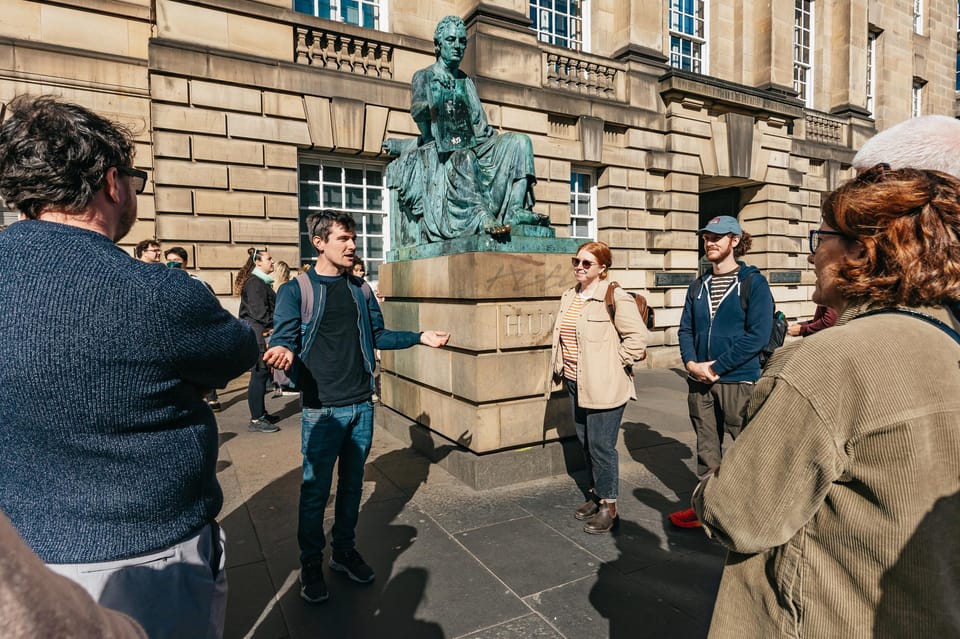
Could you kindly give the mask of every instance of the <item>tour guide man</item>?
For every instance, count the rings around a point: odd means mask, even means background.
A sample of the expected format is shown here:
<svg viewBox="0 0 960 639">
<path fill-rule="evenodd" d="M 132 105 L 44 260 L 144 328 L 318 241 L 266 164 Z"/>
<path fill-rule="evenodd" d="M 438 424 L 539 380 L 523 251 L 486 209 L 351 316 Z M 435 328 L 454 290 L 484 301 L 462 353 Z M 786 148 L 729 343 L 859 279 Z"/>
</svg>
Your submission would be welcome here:
<svg viewBox="0 0 960 639">
<path fill-rule="evenodd" d="M 302 292 L 297 279 L 284 284 L 278 292 L 274 315 L 274 332 L 263 362 L 273 367 L 291 371 L 291 377 L 302 391 L 302 430 L 303 476 L 299 507 L 298 541 L 301 551 L 301 596 L 310 603 L 320 603 L 329 598 L 321 567 L 325 540 L 323 527 L 324 511 L 330 492 L 333 468 L 339 457 L 338 485 L 332 539 L 331 569 L 346 573 L 355 582 L 370 583 L 375 574 L 355 549 L 355 530 L 359 512 L 364 468 L 372 440 L 375 349 L 403 349 L 419 344 L 440 348 L 446 344 L 450 334 L 431 330 L 420 333 L 385 330 L 379 303 L 366 282 L 352 275 L 356 246 L 355 222 L 348 214 L 328 210 L 309 216 L 305 222 L 318 256 L 316 266 L 307 273 L 313 300 L 309 322 L 301 317 Z"/>
</svg>

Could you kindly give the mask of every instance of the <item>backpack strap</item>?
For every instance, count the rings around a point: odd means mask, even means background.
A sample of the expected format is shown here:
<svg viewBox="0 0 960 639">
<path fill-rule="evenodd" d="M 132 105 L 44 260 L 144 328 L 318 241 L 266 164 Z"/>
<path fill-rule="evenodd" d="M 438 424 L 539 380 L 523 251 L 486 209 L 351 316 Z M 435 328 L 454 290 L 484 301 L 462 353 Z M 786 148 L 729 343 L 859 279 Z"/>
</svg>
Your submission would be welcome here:
<svg viewBox="0 0 960 639">
<path fill-rule="evenodd" d="M 314 293 L 313 288 L 307 273 L 301 272 L 295 278 L 299 286 L 301 294 L 301 298 L 300 315 L 302 324 L 308 324 L 312 318 L 314 302 Z"/>
<path fill-rule="evenodd" d="M 612 323 L 615 325 L 615 316 L 616 312 L 614 296 L 614 289 L 621 286 L 615 281 L 610 281 L 604 297 L 604 303 L 606 307 Z"/>
<path fill-rule="evenodd" d="M 758 274 L 758 271 L 753 271 L 744 278 L 744 279 L 740 281 L 740 292 L 739 297 L 742 310 L 746 316 L 748 313 L 752 280 L 754 276 Z"/>
<path fill-rule="evenodd" d="M 874 315 L 894 313 L 909 316 L 926 322 L 938 328 L 948 335 L 960 346 L 960 335 L 954 329 L 935 317 L 909 309 L 889 307 L 888 308 L 874 309 L 858 315 L 855 319 L 861 318 Z"/>
</svg>

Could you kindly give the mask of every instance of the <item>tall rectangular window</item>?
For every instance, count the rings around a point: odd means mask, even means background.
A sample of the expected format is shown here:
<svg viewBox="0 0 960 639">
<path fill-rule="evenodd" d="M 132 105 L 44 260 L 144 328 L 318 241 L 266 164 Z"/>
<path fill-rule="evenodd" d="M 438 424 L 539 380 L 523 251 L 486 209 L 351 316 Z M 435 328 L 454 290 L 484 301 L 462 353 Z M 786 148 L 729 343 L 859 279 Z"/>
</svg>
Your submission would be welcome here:
<svg viewBox="0 0 960 639">
<path fill-rule="evenodd" d="M 357 26 L 374 29 L 379 29 L 381 24 L 380 5 L 378 0 L 294 0 L 294 10 L 300 12 L 318 17 L 341 22 Z"/>
<path fill-rule="evenodd" d="M 386 248 L 385 207 L 387 198 L 384 182 L 384 166 L 380 163 L 353 162 L 311 157 L 301 157 L 299 163 L 299 203 L 301 264 L 316 263 L 316 253 L 304 221 L 311 213 L 324 209 L 342 210 L 350 214 L 357 224 L 357 253 L 364 259 L 369 279 L 378 279 L 379 266 L 383 263 Z"/>
<path fill-rule="evenodd" d="M 923 87 L 925 83 L 923 80 L 915 78 L 912 85 L 911 102 L 911 117 L 919 117 L 922 113 L 922 109 Z"/>
<path fill-rule="evenodd" d="M 794 43 L 794 89 L 807 107 L 813 107 L 813 58 L 814 4 L 813 0 L 795 0 Z"/>
<path fill-rule="evenodd" d="M 706 60 L 705 3 L 701 0 L 669 0 L 669 11 L 670 65 L 676 68 L 697 73 L 707 73 Z"/>
<path fill-rule="evenodd" d="M 588 9 L 586 0 L 530 0 L 529 10 L 532 28 L 537 32 L 538 39 L 543 42 L 580 51 L 587 48 L 584 35 L 584 18 Z"/>
<path fill-rule="evenodd" d="M 875 113 L 876 75 L 876 62 L 877 42 L 879 34 L 872 30 L 868 32 L 867 51 L 866 88 L 866 107 L 871 116 Z"/>
<path fill-rule="evenodd" d="M 596 239 L 596 220 L 597 216 L 596 205 L 596 183 L 593 171 L 576 169 L 571 172 L 570 185 L 570 234 L 571 238 Z"/>
<path fill-rule="evenodd" d="M 913 0 L 913 31 L 918 34 L 923 34 L 923 0 Z"/>
</svg>

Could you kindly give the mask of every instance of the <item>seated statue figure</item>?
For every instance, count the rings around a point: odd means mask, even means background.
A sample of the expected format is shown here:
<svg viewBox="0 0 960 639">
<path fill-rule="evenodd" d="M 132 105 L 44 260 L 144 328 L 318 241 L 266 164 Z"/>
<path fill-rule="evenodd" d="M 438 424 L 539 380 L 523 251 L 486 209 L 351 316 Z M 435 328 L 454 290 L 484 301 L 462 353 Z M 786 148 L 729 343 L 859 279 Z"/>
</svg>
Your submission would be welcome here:
<svg viewBox="0 0 960 639">
<path fill-rule="evenodd" d="M 438 23 L 434 36 L 436 63 L 415 73 L 412 82 L 411 114 L 419 129 L 420 137 L 409 139 L 386 139 L 384 150 L 399 157 L 387 167 L 386 177 L 399 225 L 399 235 L 394 240 L 402 245 L 441 241 L 478 233 L 505 235 L 512 226 L 525 224 L 546 226 L 548 218 L 532 211 L 534 201 L 532 187 L 536 180 L 531 142 L 528 136 L 516 133 L 499 134 L 489 126 L 474 84 L 459 68 L 467 45 L 466 27 L 459 17 L 447 16 Z"/>
</svg>

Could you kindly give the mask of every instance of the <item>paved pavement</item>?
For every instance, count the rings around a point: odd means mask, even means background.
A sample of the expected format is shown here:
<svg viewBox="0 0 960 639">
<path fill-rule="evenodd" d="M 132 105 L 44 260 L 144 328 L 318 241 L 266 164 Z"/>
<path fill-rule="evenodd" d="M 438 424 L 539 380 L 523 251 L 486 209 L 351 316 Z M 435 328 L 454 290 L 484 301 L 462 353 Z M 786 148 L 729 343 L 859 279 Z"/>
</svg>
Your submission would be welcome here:
<svg viewBox="0 0 960 639">
<path fill-rule="evenodd" d="M 226 629 L 226 638 L 477 639 L 699 638 L 706 635 L 725 552 L 697 530 L 674 530 L 666 520 L 666 513 L 685 507 L 694 484 L 694 438 L 686 413 L 686 384 L 676 371 L 651 369 L 637 375 L 639 401 L 629 403 L 624 417 L 621 442 L 620 526 L 613 535 L 587 535 L 572 515 L 583 499 L 577 484 L 585 479 L 580 472 L 494 490 L 474 491 L 382 429 L 377 433 L 366 470 L 364 498 L 358 531 L 358 548 L 378 575 L 371 585 L 357 585 L 340 573 L 325 571 L 331 599 L 321 605 L 309 605 L 299 598 L 296 518 L 300 471 L 298 398 L 268 399 L 268 410 L 282 418 L 280 433 L 248 433 L 244 383 L 237 383 L 222 394 L 219 477 L 226 493 L 222 521 L 228 535 L 227 566 L 230 591 Z M 332 500 L 328 510 L 328 527 L 332 522 Z"/>
</svg>

